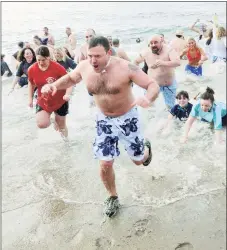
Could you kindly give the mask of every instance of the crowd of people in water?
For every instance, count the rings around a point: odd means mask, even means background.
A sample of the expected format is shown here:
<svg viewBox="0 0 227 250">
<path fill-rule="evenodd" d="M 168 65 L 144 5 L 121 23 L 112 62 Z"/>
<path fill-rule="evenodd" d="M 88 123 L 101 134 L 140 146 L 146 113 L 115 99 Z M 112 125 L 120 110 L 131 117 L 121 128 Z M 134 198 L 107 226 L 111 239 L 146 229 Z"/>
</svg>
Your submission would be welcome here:
<svg viewBox="0 0 227 250">
<path fill-rule="evenodd" d="M 160 129 L 163 133 L 176 118 L 185 123 L 185 130 L 180 142 L 185 143 L 189 137 L 189 133 L 194 121 L 199 120 L 209 123 L 215 132 L 215 143 L 223 143 L 222 134 L 223 129 L 227 124 L 226 104 L 214 99 L 214 90 L 208 87 L 204 93 L 199 93 L 194 104 L 190 103 L 189 92 L 181 90 L 177 93 L 178 85 L 175 75 L 175 68 L 181 66 L 181 59 L 188 60 L 184 71 L 199 77 L 203 75 L 203 63 L 209 59 L 213 64 L 219 62 L 226 62 L 226 29 L 219 25 L 216 14 L 209 23 L 196 25 L 199 19 L 189 28 L 199 35 L 198 39 L 192 37 L 185 39 L 183 30 L 177 30 L 175 37 L 172 41 L 166 41 L 164 34 L 153 34 L 148 41 L 148 46 L 138 54 L 134 61 L 130 59 L 125 50 L 121 48 L 119 39 L 108 36 L 98 36 L 94 29 L 87 29 L 85 33 L 85 41 L 78 51 L 76 37 L 70 27 L 66 27 L 67 40 L 64 46 L 56 47 L 54 37 L 45 26 L 43 30 L 43 37 L 34 36 L 33 43 L 23 42 L 18 42 L 18 50 L 13 56 L 16 62 L 16 73 L 9 94 L 16 88 L 28 86 L 28 104 L 32 109 L 35 99 L 36 117 L 36 123 L 39 128 L 48 128 L 51 123 L 51 114 L 55 112 L 54 126 L 65 140 L 68 135 L 66 117 L 68 113 L 70 96 L 72 95 L 74 86 L 82 81 L 87 87 L 89 102 L 98 108 L 96 120 L 96 136 L 93 148 L 95 157 L 100 160 L 100 174 L 102 181 L 110 195 L 106 201 L 105 214 L 111 218 L 119 210 L 119 202 L 115 184 L 115 177 L 113 167 L 114 159 L 120 155 L 118 144 L 119 140 L 123 143 L 130 158 L 137 165 L 149 165 L 152 159 L 152 151 L 149 139 L 145 139 L 141 130 L 137 107 L 149 108 L 161 92 L 169 114 L 165 123 Z M 4 55 L 1 55 L 1 75 L 12 76 L 12 72 L 4 59 Z M 144 95 L 138 98 L 133 97 L 132 90 L 134 83 L 145 90 Z M 136 42 L 140 43 L 141 39 L 137 37 Z"/>
</svg>

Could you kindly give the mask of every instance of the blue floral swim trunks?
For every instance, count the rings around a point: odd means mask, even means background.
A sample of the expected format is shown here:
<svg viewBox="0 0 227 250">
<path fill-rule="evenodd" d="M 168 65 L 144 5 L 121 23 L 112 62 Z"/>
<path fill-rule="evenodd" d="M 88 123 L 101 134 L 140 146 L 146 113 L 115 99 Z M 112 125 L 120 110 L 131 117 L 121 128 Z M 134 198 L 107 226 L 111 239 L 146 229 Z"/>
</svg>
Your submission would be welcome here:
<svg viewBox="0 0 227 250">
<path fill-rule="evenodd" d="M 138 113 L 137 107 L 133 107 L 130 111 L 125 114 L 121 116 L 115 117 L 110 117 L 106 116 L 99 110 L 96 117 L 96 138 L 93 147 L 95 158 L 105 161 L 111 161 L 120 155 L 120 152 L 118 146 L 119 140 L 124 144 L 125 149 L 132 160 L 137 161 L 141 161 L 144 157 L 144 139 L 142 135 L 141 136 L 141 131 Z"/>
</svg>

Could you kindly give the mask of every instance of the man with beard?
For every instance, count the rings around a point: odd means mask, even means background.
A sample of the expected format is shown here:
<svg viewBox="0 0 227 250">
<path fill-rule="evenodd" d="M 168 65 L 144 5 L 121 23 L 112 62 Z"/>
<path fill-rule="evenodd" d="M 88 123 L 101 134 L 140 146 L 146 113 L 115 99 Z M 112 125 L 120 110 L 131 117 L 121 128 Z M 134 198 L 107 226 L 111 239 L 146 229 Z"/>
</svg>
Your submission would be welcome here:
<svg viewBox="0 0 227 250">
<path fill-rule="evenodd" d="M 152 155 L 150 142 L 144 139 L 141 132 L 140 123 L 137 106 L 145 108 L 149 107 L 152 102 L 157 98 L 159 91 L 159 87 L 154 80 L 150 78 L 138 67 L 121 58 L 111 56 L 110 44 L 107 38 L 100 36 L 90 40 L 88 47 L 88 56 L 89 60 L 85 60 L 80 63 L 75 70 L 55 82 L 51 84 L 46 84 L 42 89 L 43 95 L 54 95 L 59 89 L 66 89 L 72 85 L 77 84 L 83 80 L 89 92 L 93 94 L 96 105 L 99 110 L 96 117 L 96 138 L 93 146 L 95 157 L 100 160 L 100 174 L 102 181 L 110 195 L 106 201 L 105 214 L 110 217 L 116 214 L 119 208 L 119 202 L 115 182 L 115 177 L 113 167 L 114 159 L 121 154 L 118 147 L 119 140 L 123 143 L 128 154 L 132 161 L 137 165 L 142 165 L 147 166 L 151 161 Z M 135 100 L 132 92 L 131 83 L 132 82 L 147 90 L 146 95 Z"/>
<path fill-rule="evenodd" d="M 160 90 L 163 94 L 166 106 L 168 110 L 174 106 L 175 102 L 176 91 L 177 85 L 175 78 L 174 68 L 180 65 L 180 58 L 176 51 L 170 48 L 166 45 L 162 43 L 160 35 L 154 35 L 150 40 L 150 44 L 149 48 L 139 55 L 139 57 L 135 60 L 135 64 L 138 65 L 145 61 L 148 67 L 148 76 L 149 76 L 156 80 L 160 87 Z"/>
</svg>

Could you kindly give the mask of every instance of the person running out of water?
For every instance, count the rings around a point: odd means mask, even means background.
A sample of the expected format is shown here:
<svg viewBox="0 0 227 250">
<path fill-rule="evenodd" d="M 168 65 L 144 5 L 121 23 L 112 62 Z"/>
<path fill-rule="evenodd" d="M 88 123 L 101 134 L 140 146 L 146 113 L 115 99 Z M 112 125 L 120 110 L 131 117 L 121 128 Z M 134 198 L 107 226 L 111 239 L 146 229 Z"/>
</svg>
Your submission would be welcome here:
<svg viewBox="0 0 227 250">
<path fill-rule="evenodd" d="M 15 79 L 13 80 L 12 87 L 10 91 L 10 93 L 14 90 L 16 86 L 19 88 L 24 87 L 22 86 L 28 85 L 28 73 L 27 73 L 30 66 L 34 64 L 36 61 L 36 56 L 34 50 L 31 48 L 24 48 L 21 52 L 19 56 L 20 65 L 19 66 L 17 70 Z"/>
<path fill-rule="evenodd" d="M 203 62 L 207 60 L 208 58 L 202 48 L 198 47 L 194 38 L 189 38 L 188 41 L 188 48 L 185 49 L 181 54 L 181 58 L 186 55 L 188 60 L 188 64 L 186 65 L 185 70 L 187 73 L 192 74 L 199 76 L 202 76 L 202 66 Z"/>
<path fill-rule="evenodd" d="M 89 44 L 88 53 L 89 60 L 82 61 L 75 70 L 55 82 L 51 84 L 45 85 L 42 89 L 42 94 L 54 95 L 56 91 L 67 88 L 75 84 L 77 84 L 83 80 L 86 85 L 89 92 L 93 93 L 96 105 L 99 109 L 96 118 L 96 137 L 94 145 L 94 151 L 95 155 L 100 161 L 100 172 L 101 178 L 110 196 L 105 202 L 106 206 L 105 211 L 106 215 L 110 217 L 116 214 L 119 208 L 119 202 L 115 182 L 115 176 L 113 168 L 114 159 L 121 154 L 117 144 L 122 141 L 129 156 L 136 165 L 143 165 L 147 166 L 150 162 L 152 157 L 151 146 L 149 141 L 144 139 L 141 132 L 140 121 L 137 106 L 145 108 L 149 107 L 152 102 L 157 98 L 159 91 L 159 86 L 140 69 L 127 61 L 117 57 L 111 57 L 110 45 L 107 38 L 100 36 L 90 40 Z M 140 98 L 135 100 L 132 92 L 131 83 L 132 81 L 148 91 L 146 95 Z"/>
<path fill-rule="evenodd" d="M 5 55 L 1 54 L 1 76 L 2 76 L 7 72 L 8 72 L 7 74 L 7 78 L 8 77 L 12 76 L 12 73 L 8 65 L 4 60 Z"/>
<path fill-rule="evenodd" d="M 176 37 L 170 42 L 169 46 L 174 49 L 176 50 L 179 55 L 180 56 L 182 52 L 182 50 L 183 52 L 185 48 L 186 50 L 187 45 L 187 41 L 183 39 L 183 35 L 184 35 L 183 31 L 179 30 L 177 30 L 176 33 Z"/>
<path fill-rule="evenodd" d="M 96 34 L 94 30 L 92 29 L 87 29 L 86 34 L 85 32 L 86 43 L 81 46 L 80 51 L 79 62 L 83 60 L 86 60 L 88 58 L 87 53 L 89 41 L 96 36 Z"/>
<path fill-rule="evenodd" d="M 112 36 L 107 36 L 107 38 L 109 42 L 111 50 L 111 55 L 113 56 L 117 56 L 117 54 L 114 48 L 113 47 L 113 41 Z"/>
<path fill-rule="evenodd" d="M 19 56 L 21 52 L 24 47 L 24 42 L 20 41 L 17 45 L 18 45 L 18 49 L 12 56 L 13 60 L 13 64 L 16 69 L 17 69 L 20 63 L 18 57 L 19 59 Z"/>
<path fill-rule="evenodd" d="M 59 64 L 55 62 L 50 59 L 50 52 L 47 46 L 40 46 L 36 52 L 36 56 L 37 62 L 30 67 L 28 71 L 29 87 L 29 106 L 33 108 L 33 95 L 35 87 L 37 87 L 38 93 L 36 108 L 36 123 L 39 128 L 45 128 L 49 127 L 50 123 L 50 117 L 52 112 L 55 112 L 55 129 L 59 131 L 62 137 L 65 138 L 68 136 L 68 132 L 66 124 L 66 116 L 68 113 L 69 104 L 68 103 L 70 96 L 72 92 L 72 87 L 66 89 L 68 90 L 58 90 L 54 96 L 51 95 L 43 96 L 40 89 L 44 86 L 54 82 L 61 77 L 67 74 L 66 70 Z"/>
<path fill-rule="evenodd" d="M 176 91 L 177 85 L 175 77 L 174 68 L 180 66 L 180 59 L 176 51 L 172 49 L 167 47 L 167 45 L 163 44 L 161 41 L 160 35 L 154 35 L 150 40 L 150 46 L 147 50 L 140 54 L 140 56 L 135 60 L 135 64 L 139 65 L 141 63 L 145 61 L 148 66 L 148 75 L 156 80 L 160 87 L 160 90 L 163 94 L 168 111 L 174 106 L 175 102 Z"/>
<path fill-rule="evenodd" d="M 214 126 L 216 138 L 216 143 L 220 143 L 222 142 L 221 135 L 221 131 L 224 126 L 226 127 L 227 123 L 227 117 L 226 104 L 225 104 L 221 102 L 216 102 L 214 98 L 214 92 L 212 88 L 207 87 L 206 91 L 201 95 L 199 100 L 193 106 L 192 110 L 188 119 L 186 123 L 185 129 L 185 133 L 182 139 L 182 142 L 186 142 L 188 139 L 188 135 L 194 121 L 198 118 L 202 121 L 210 123 Z"/>
<path fill-rule="evenodd" d="M 218 61 L 222 61 L 226 62 L 226 31 L 224 27 L 218 25 L 218 19 L 217 15 L 214 15 L 212 23 L 213 23 L 213 63 Z"/>
<path fill-rule="evenodd" d="M 196 23 L 197 25 L 200 21 L 200 19 L 198 19 L 193 23 L 194 24 L 190 26 L 189 29 L 197 33 L 198 35 L 199 33 L 199 40 L 203 40 L 201 39 L 206 38 L 208 37 L 209 30 L 210 31 L 208 26 L 205 24 L 201 23 L 199 28 L 194 26 L 196 26 Z"/>
<path fill-rule="evenodd" d="M 57 62 L 61 65 L 68 71 L 69 71 L 76 68 L 77 65 L 76 64 L 73 60 L 66 55 L 62 48 L 59 47 L 54 49 L 54 56 Z"/>
<path fill-rule="evenodd" d="M 94 30 L 92 29 L 87 29 L 86 34 L 85 32 L 86 43 L 80 48 L 80 52 L 79 61 L 80 63 L 83 59 L 84 60 L 88 59 L 87 50 L 88 52 L 89 41 L 96 36 L 96 34 Z M 94 106 L 94 99 L 92 93 L 88 92 L 89 96 L 89 103 L 90 107 Z"/>
<path fill-rule="evenodd" d="M 119 48 L 120 44 L 120 43 L 119 39 L 113 39 L 113 47 L 116 52 L 117 56 L 125 60 L 130 61 L 130 60 L 126 52 L 121 48 Z"/>
<path fill-rule="evenodd" d="M 73 52 L 76 48 L 77 40 L 76 42 L 76 37 L 74 33 L 72 33 L 72 31 L 70 27 L 67 27 L 66 30 L 67 39 L 66 41 L 66 45 L 68 45 Z"/>
<path fill-rule="evenodd" d="M 179 119 L 181 121 L 186 121 L 188 118 L 190 113 L 193 106 L 189 101 L 189 95 L 187 91 L 180 91 L 177 95 L 176 97 L 178 104 L 174 105 L 174 107 L 170 110 L 170 114 L 168 115 L 168 119 L 165 124 L 161 127 L 161 131 L 163 129 L 168 129 L 170 125 L 171 125 L 174 118 L 177 119 Z"/>
</svg>

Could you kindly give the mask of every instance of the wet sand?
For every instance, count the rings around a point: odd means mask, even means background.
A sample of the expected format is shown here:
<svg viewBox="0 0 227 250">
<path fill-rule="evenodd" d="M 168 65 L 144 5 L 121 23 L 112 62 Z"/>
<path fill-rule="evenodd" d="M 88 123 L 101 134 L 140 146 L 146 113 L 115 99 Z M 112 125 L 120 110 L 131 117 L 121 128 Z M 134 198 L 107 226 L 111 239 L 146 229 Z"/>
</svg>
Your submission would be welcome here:
<svg viewBox="0 0 227 250">
<path fill-rule="evenodd" d="M 38 130 L 35 125 L 34 111 L 28 110 L 27 106 L 27 89 L 19 90 L 8 97 L 6 95 L 11 79 L 3 82 L 3 158 L 2 181 L 3 188 L 2 219 L 2 249 L 7 250 L 106 250 L 110 249 L 119 250 L 224 250 L 226 245 L 226 169 L 225 150 L 215 152 L 211 145 L 211 136 L 204 131 L 203 127 L 199 127 L 203 141 L 192 135 L 191 142 L 180 148 L 176 131 L 171 138 L 157 138 L 154 131 L 150 132 L 156 122 L 153 116 L 157 114 L 154 107 L 142 114 L 144 121 L 149 121 L 144 128 L 147 134 L 151 137 L 154 157 L 149 167 L 142 167 L 134 166 L 130 161 L 125 151 L 120 146 L 121 154 L 115 165 L 117 187 L 122 207 L 118 215 L 113 219 L 105 218 L 102 213 L 103 209 L 103 201 L 108 196 L 99 178 L 98 163 L 92 156 L 92 144 L 94 137 L 94 120 L 95 110 L 88 107 L 88 97 L 83 85 L 77 86 L 72 100 L 68 122 L 70 143 L 63 142 L 59 134 L 53 130 L 52 126 L 45 130 Z M 209 82 L 209 86 L 213 86 L 220 98 L 225 98 L 224 92 L 226 81 L 221 83 L 218 79 L 226 79 L 226 75 L 222 75 Z M 198 89 L 190 85 L 180 85 L 185 89 L 190 89 L 197 93 Z"/>
</svg>

